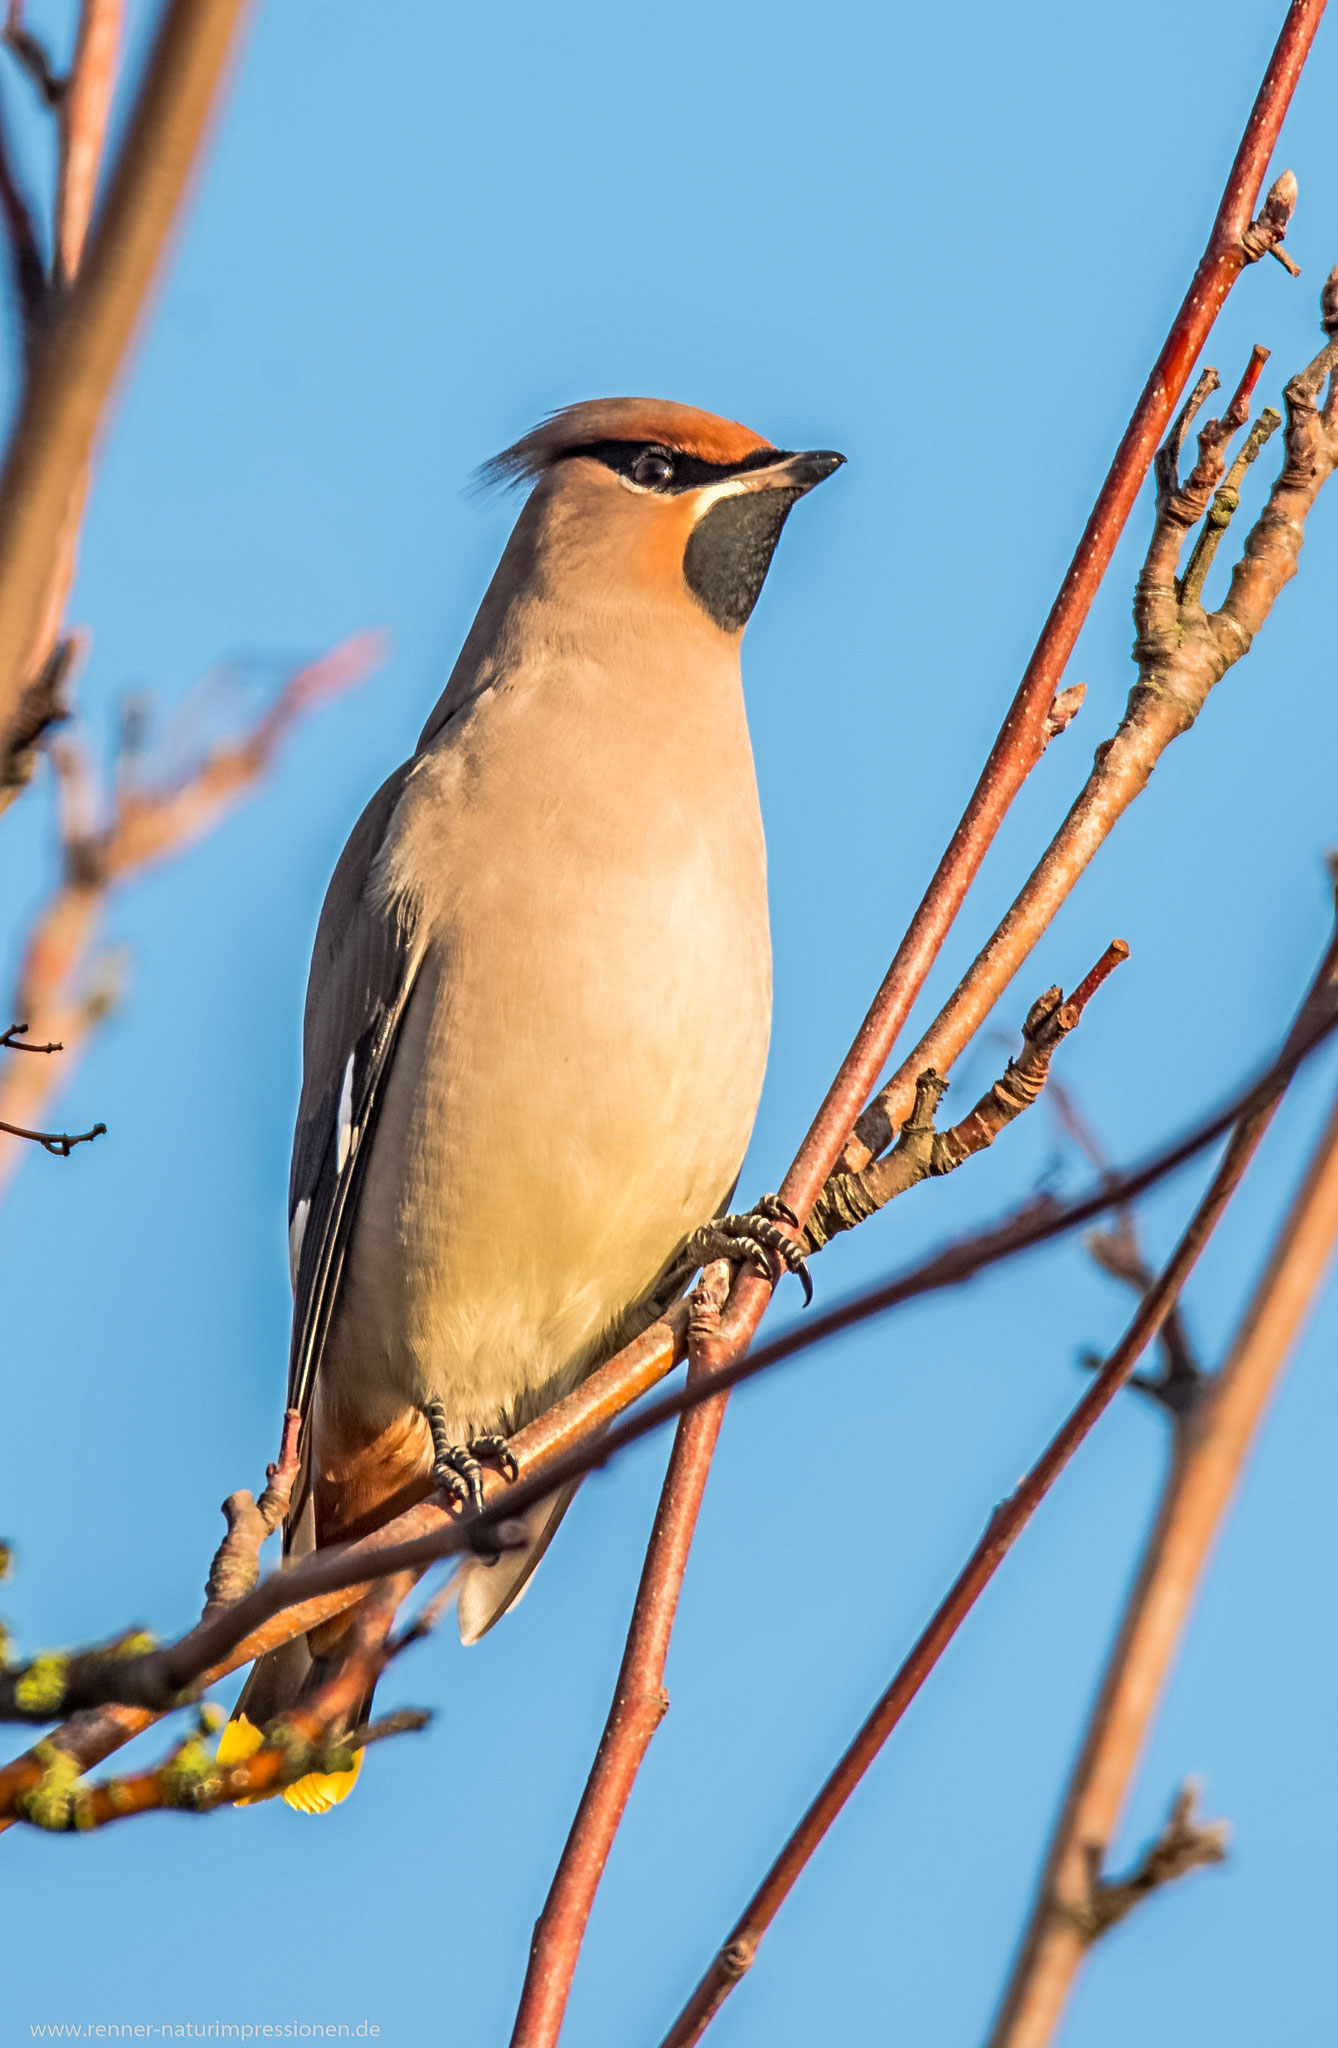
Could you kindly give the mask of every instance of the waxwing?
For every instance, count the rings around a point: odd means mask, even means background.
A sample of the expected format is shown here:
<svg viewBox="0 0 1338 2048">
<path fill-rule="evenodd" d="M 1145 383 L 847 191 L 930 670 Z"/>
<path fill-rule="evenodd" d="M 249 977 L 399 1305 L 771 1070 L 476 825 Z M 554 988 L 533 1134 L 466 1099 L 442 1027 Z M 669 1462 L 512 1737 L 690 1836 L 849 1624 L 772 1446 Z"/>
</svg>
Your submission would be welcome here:
<svg viewBox="0 0 1338 2048">
<path fill-rule="evenodd" d="M 487 466 L 489 480 L 533 485 L 455 668 L 411 756 L 372 797 L 338 861 L 319 920 L 305 1008 L 304 1066 L 290 1181 L 293 1318 L 288 1405 L 303 1415 L 303 1458 L 285 1538 L 290 1556 L 366 1533 L 440 1485 L 463 1499 L 476 1492 L 480 1459 L 505 1462 L 505 1439 L 562 1398 L 651 1317 L 700 1228 L 727 1206 L 748 1142 L 762 1086 L 770 1023 L 770 958 L 764 843 L 740 678 L 740 641 L 791 506 L 844 460 L 836 452 L 784 452 L 739 424 L 676 403 L 612 398 L 563 409 Z M 258 1663 L 224 1743 L 240 1756 L 336 1655 L 340 1621 Z M 463 1566 L 458 1623 L 471 1643 L 518 1597 L 568 1503 L 568 1493 L 531 1514 L 526 1546 Z M 323 1810 L 352 1783 L 351 1773 L 308 1778 L 285 1796 L 306 1811 Z"/>
</svg>

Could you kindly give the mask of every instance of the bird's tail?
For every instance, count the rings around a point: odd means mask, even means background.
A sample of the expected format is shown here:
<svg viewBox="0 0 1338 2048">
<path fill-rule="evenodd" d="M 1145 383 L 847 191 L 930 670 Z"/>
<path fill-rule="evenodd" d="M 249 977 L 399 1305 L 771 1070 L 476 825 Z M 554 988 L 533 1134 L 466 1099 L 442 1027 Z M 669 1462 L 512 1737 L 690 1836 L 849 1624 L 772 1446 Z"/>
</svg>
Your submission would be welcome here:
<svg viewBox="0 0 1338 2048">
<path fill-rule="evenodd" d="M 539 1502 L 517 1520 L 525 1529 L 524 1538 L 495 1558 L 467 1556 L 460 1569 L 457 1614 L 461 1641 L 468 1646 L 479 1640 L 522 1596 L 533 1573 L 549 1545 L 580 1484 L 576 1480 L 552 1497 Z"/>
</svg>

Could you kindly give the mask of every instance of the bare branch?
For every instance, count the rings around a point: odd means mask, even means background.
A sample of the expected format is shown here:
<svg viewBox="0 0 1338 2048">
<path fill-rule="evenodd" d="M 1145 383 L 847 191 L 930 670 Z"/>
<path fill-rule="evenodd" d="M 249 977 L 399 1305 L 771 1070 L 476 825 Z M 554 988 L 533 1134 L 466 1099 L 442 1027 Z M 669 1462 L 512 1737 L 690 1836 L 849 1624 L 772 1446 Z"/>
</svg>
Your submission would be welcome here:
<svg viewBox="0 0 1338 2048">
<path fill-rule="evenodd" d="M 891 1154 L 856 1173 L 833 1174 L 817 1198 L 804 1232 L 807 1247 L 818 1249 L 835 1235 L 860 1223 L 925 1178 L 950 1173 L 991 1144 L 1001 1131 L 1035 1102 L 1048 1080 L 1053 1052 L 1079 1022 L 1088 1000 L 1129 953 L 1127 942 L 1116 939 L 1067 1000 L 1057 985 L 1044 993 L 1031 1008 L 1023 1026 L 1024 1052 L 959 1124 L 944 1133 L 934 1130 L 934 1113 L 948 1084 L 932 1066 L 917 1075 L 914 1104 Z"/>
<path fill-rule="evenodd" d="M 0 1050 L 31 1053 L 43 1055 L 53 1054 L 65 1050 L 62 1043 L 50 1043 L 39 1045 L 29 1044 L 22 1041 L 22 1035 L 27 1033 L 31 1027 L 27 1024 L 13 1024 L 0 1035 Z"/>
<path fill-rule="evenodd" d="M 1189 1780 L 1176 1795 L 1164 1827 L 1124 1879 L 1109 1880 L 1101 1875 L 1101 1851 L 1098 1845 L 1088 1844 L 1089 1893 L 1081 1909 L 1072 1908 L 1076 1929 L 1089 1947 L 1153 1892 L 1197 1869 L 1226 1860 L 1229 1831 L 1226 1822 L 1201 1823 L 1197 1817 L 1197 1786 Z"/>
<path fill-rule="evenodd" d="M 99 1123 L 90 1128 L 87 1132 L 77 1135 L 39 1131 L 0 1121 L 0 1132 L 20 1140 L 34 1142 L 54 1156 L 69 1157 L 74 1146 L 90 1142 L 107 1132 L 105 1124 Z"/>
<path fill-rule="evenodd" d="M 1201 430 L 1199 459 L 1183 484 L 1177 475 L 1181 441 L 1194 412 L 1211 387 L 1206 373 L 1170 436 L 1158 465 L 1157 520 L 1135 597 L 1137 680 L 1117 732 L 1099 747 L 1086 785 L 1020 894 L 938 1017 L 861 1117 L 844 1155 L 847 1171 L 860 1171 L 880 1152 L 911 1109 L 917 1077 L 928 1066 L 944 1074 L 977 1031 L 1130 804 L 1141 794 L 1166 748 L 1193 724 L 1214 685 L 1244 654 L 1296 566 L 1308 512 L 1338 458 L 1338 434 L 1313 397 L 1331 367 L 1336 344 L 1330 342 L 1305 372 L 1288 384 L 1284 463 L 1233 576 L 1221 610 L 1207 614 L 1193 596 L 1183 598 L 1176 571 L 1188 530 L 1206 513 L 1225 470 L 1233 408 Z"/>
</svg>

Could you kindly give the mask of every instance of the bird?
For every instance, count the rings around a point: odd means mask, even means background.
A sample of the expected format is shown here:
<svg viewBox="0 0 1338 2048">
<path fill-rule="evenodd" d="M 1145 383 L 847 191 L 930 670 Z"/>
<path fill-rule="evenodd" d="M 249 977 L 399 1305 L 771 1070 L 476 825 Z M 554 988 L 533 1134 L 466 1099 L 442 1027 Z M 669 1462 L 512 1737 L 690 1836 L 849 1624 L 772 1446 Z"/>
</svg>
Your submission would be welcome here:
<svg viewBox="0 0 1338 2048">
<path fill-rule="evenodd" d="M 302 1457 L 284 1537 L 289 1557 L 366 1534 L 433 1489 L 478 1502 L 483 1464 L 514 1473 L 506 1439 L 556 1403 L 651 1318 L 708 1254 L 807 1272 L 774 1196 L 739 1218 L 727 1214 L 761 1097 L 772 1013 L 765 845 L 740 672 L 740 643 L 792 506 L 845 461 L 835 450 L 786 451 L 736 422 L 674 401 L 610 397 L 557 410 L 483 469 L 485 483 L 530 488 L 453 671 L 412 752 L 371 797 L 340 855 L 321 911 L 310 970 L 289 1200 L 293 1308 L 288 1403 L 302 1415 Z M 457 1607 L 461 1639 L 474 1643 L 520 1595 L 570 1501 L 570 1491 L 532 1511 L 514 1548 L 463 1565 Z M 232 1759 L 330 1669 L 347 1616 L 257 1663 L 224 1739 Z M 301 1811 L 324 1811 L 353 1781 L 350 1773 L 312 1773 L 284 1795 Z"/>
</svg>

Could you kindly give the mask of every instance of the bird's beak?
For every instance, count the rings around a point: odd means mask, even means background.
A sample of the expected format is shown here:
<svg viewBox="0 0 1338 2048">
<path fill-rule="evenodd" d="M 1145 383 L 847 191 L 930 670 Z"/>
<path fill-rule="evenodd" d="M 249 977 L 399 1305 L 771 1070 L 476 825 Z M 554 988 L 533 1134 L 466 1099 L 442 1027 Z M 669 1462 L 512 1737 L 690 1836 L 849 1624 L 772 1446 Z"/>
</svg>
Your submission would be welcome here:
<svg viewBox="0 0 1338 2048">
<path fill-rule="evenodd" d="M 831 450 L 814 450 L 795 453 L 780 451 L 775 462 L 760 466 L 735 479 L 736 486 L 746 490 L 784 489 L 802 494 L 810 490 L 829 476 L 846 461 L 844 454 Z"/>
</svg>

